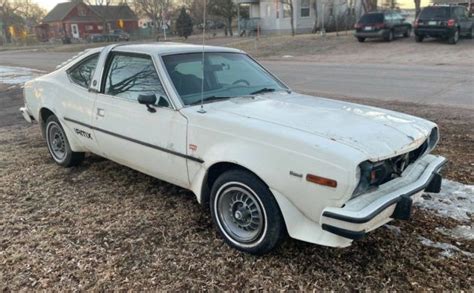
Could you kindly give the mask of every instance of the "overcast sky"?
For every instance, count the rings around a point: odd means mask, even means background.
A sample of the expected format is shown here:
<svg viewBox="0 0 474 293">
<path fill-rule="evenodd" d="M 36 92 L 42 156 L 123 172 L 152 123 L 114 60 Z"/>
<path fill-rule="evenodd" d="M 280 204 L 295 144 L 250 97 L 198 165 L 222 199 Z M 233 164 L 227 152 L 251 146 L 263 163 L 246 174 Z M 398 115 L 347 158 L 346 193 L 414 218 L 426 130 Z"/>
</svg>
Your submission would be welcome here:
<svg viewBox="0 0 474 293">
<path fill-rule="evenodd" d="M 35 2 L 39 4 L 43 7 L 49 11 L 50 10 L 58 3 L 64 2 L 68 2 L 65 0 L 32 0 Z M 400 3 L 400 7 L 403 8 L 414 8 L 414 1 L 412 0 L 397 0 L 398 3 Z M 421 0 L 422 7 L 425 6 L 429 5 L 430 1 L 431 0 Z"/>
</svg>

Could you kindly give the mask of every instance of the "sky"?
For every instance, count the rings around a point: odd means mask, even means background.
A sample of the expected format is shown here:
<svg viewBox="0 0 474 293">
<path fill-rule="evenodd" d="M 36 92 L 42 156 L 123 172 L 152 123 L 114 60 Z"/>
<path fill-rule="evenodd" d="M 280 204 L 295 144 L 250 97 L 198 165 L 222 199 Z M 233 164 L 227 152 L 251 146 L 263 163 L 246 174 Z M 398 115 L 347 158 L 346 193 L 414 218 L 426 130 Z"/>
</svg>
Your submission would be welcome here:
<svg viewBox="0 0 474 293">
<path fill-rule="evenodd" d="M 50 10 L 58 3 L 65 2 L 67 2 L 67 0 L 32 0 L 37 3 L 49 11 Z M 414 1 L 412 0 L 397 0 L 401 8 L 405 8 L 407 9 L 414 8 Z M 429 5 L 430 1 L 431 0 L 421 0 L 421 7 Z"/>
</svg>

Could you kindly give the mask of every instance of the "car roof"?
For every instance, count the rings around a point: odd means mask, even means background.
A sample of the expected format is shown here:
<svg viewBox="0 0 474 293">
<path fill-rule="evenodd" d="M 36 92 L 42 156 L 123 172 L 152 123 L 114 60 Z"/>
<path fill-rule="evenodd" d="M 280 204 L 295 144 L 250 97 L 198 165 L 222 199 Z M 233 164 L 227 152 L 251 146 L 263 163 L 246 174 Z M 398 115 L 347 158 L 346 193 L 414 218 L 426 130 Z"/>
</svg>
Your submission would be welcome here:
<svg viewBox="0 0 474 293">
<path fill-rule="evenodd" d="M 119 52 L 127 52 L 147 54 L 151 55 L 155 54 L 162 55 L 177 54 L 203 52 L 203 45 L 198 45 L 181 43 L 167 42 L 155 42 L 157 43 L 127 44 L 120 44 L 115 47 L 112 51 Z M 204 52 L 220 52 L 239 53 L 243 53 L 243 51 L 236 49 L 224 47 L 212 46 L 204 46 Z"/>
</svg>

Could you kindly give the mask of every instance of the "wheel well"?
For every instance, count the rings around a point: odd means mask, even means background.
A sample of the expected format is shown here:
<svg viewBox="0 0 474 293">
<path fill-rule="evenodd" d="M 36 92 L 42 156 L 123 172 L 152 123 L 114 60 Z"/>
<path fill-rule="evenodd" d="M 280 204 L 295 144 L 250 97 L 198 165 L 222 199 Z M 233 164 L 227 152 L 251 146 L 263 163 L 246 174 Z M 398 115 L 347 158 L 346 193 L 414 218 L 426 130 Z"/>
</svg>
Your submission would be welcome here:
<svg viewBox="0 0 474 293">
<path fill-rule="evenodd" d="M 54 115 L 54 113 L 50 110 L 47 108 L 42 108 L 40 109 L 39 118 L 39 122 L 41 126 L 41 129 L 44 137 L 44 126 L 48 118 L 52 115 Z"/>
<path fill-rule="evenodd" d="M 257 175 L 252 171 L 242 166 L 235 163 L 227 162 L 220 162 L 211 166 L 208 170 L 203 182 L 201 190 L 201 204 L 207 209 L 210 198 L 211 190 L 214 183 L 218 177 L 226 171 L 238 169 L 246 171 L 254 175 L 262 181 L 266 186 L 266 183 Z"/>
</svg>

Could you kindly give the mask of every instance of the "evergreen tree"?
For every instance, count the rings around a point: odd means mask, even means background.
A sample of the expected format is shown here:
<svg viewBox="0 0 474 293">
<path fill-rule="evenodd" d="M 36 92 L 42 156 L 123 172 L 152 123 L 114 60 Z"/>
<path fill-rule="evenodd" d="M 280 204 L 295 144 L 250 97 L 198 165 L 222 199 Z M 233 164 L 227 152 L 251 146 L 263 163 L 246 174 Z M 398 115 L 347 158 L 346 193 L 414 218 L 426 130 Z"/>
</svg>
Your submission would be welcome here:
<svg viewBox="0 0 474 293">
<path fill-rule="evenodd" d="M 193 28 L 193 24 L 191 16 L 187 13 L 185 8 L 183 7 L 182 7 L 179 15 L 176 22 L 176 30 L 179 36 L 184 37 L 186 40 L 188 36 L 192 34 Z"/>
</svg>

